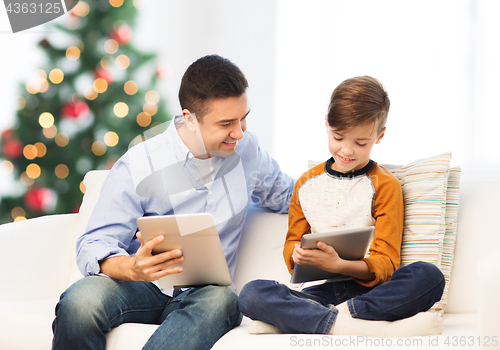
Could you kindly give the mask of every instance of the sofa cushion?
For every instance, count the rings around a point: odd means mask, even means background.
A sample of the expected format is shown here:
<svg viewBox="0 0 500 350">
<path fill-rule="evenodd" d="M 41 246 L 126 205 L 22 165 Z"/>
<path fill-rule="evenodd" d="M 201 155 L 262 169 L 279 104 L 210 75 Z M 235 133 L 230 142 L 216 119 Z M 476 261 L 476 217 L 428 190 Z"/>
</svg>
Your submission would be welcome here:
<svg viewBox="0 0 500 350">
<path fill-rule="evenodd" d="M 55 315 L 54 312 L 58 298 L 18 302 L 0 302 L 0 342 L 2 350 L 29 350 L 33 349 L 42 350 L 50 350 L 52 342 L 52 330 L 51 326 Z"/>
<path fill-rule="evenodd" d="M 256 279 L 268 279 L 275 280 L 284 284 L 288 284 L 290 280 L 290 275 L 285 264 L 283 257 L 283 246 L 286 237 L 288 225 L 288 215 L 284 214 L 277 214 L 267 209 L 261 208 L 254 205 L 250 205 L 245 224 L 242 231 L 242 235 L 238 251 L 238 257 L 234 277 L 234 281 L 238 293 L 246 283 Z"/>
<path fill-rule="evenodd" d="M 460 204 L 458 210 L 456 244 L 448 296 L 447 313 L 475 313 L 478 309 L 478 296 L 485 291 L 480 290 L 477 282 L 478 274 L 477 267 L 480 260 L 500 247 L 500 235 L 498 231 L 498 215 L 499 209 L 498 198 L 500 198 L 500 180 L 486 181 L 462 183 L 460 187 Z M 495 291 L 499 291 L 494 286 L 494 279 L 489 286 Z"/>
</svg>

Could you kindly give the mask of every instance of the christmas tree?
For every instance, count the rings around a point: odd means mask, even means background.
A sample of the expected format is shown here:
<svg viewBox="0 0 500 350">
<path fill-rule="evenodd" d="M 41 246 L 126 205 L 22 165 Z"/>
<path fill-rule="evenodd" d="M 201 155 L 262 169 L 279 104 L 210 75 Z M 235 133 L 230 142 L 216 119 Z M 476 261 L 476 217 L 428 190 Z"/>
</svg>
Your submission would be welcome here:
<svg viewBox="0 0 500 350">
<path fill-rule="evenodd" d="M 93 169 L 109 169 L 120 156 L 130 147 L 144 139 L 141 135 L 148 130 L 156 130 L 155 134 L 161 132 L 168 117 L 160 97 L 155 87 L 162 74 L 156 62 L 154 54 L 144 53 L 132 44 L 134 22 L 139 11 L 132 0 L 81 0 L 72 11 L 61 18 L 64 22 L 56 24 L 50 37 L 42 40 L 39 45 L 48 58 L 46 65 L 33 73 L 33 78 L 23 85 L 14 127 L 1 133 L 0 144 L 0 167 L 16 179 L 14 185 L 19 189 L 16 194 L 0 198 L 1 222 L 15 221 L 47 214 L 77 212 L 85 190 L 82 179 L 85 173 Z"/>
</svg>

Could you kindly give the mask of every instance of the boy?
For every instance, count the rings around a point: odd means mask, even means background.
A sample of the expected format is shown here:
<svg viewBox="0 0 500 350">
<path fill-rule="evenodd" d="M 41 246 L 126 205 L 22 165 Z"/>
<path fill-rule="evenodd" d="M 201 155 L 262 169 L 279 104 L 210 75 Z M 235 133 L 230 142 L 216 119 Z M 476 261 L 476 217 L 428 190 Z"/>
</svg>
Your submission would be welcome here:
<svg viewBox="0 0 500 350">
<path fill-rule="evenodd" d="M 386 130 L 385 126 L 390 104 L 388 96 L 380 82 L 370 76 L 352 78 L 341 83 L 333 92 L 325 121 L 331 159 L 314 167 L 302 175 L 296 183 L 289 210 L 289 227 L 283 252 L 286 264 L 291 274 L 295 264 L 309 265 L 348 276 L 305 289 L 298 292 L 276 282 L 259 280 L 248 283 L 240 293 L 239 306 L 244 315 L 262 322 L 252 324 L 252 333 L 272 332 L 380 336 L 409 336 L 441 333 L 441 319 L 432 313 L 419 313 L 427 310 L 441 298 L 445 283 L 443 274 L 432 264 L 420 262 L 399 268 L 404 215 L 403 198 L 400 183 L 389 171 L 370 159 L 371 147 L 381 142 Z M 317 249 L 302 249 L 299 244 L 304 234 L 329 231 L 335 228 L 345 228 L 375 225 L 375 235 L 369 249 L 369 256 L 357 261 L 342 260 L 332 247 L 322 242 L 317 242 Z"/>
</svg>

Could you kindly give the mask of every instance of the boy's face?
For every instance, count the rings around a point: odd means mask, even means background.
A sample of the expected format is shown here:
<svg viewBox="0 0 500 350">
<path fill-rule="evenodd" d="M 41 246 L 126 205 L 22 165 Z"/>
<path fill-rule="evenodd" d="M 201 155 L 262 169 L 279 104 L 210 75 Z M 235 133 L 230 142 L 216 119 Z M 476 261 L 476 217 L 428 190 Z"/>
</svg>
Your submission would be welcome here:
<svg viewBox="0 0 500 350">
<path fill-rule="evenodd" d="M 335 161 L 331 166 L 331 169 L 342 173 L 347 173 L 362 169 L 369 161 L 372 148 L 374 144 L 378 144 L 382 139 L 385 133 L 385 129 L 378 135 L 373 124 L 369 124 L 356 127 L 346 132 L 338 132 L 330 127 L 326 121 L 329 149 Z"/>
<path fill-rule="evenodd" d="M 214 156 L 228 157 L 236 153 L 238 141 L 242 139 L 246 128 L 246 118 L 250 111 L 248 105 L 246 94 L 241 95 L 243 96 L 215 99 L 207 102 L 208 108 L 208 113 L 203 116 L 197 122 L 201 135 L 202 147 L 203 151 L 196 157 L 200 158 L 210 158 Z"/>
</svg>

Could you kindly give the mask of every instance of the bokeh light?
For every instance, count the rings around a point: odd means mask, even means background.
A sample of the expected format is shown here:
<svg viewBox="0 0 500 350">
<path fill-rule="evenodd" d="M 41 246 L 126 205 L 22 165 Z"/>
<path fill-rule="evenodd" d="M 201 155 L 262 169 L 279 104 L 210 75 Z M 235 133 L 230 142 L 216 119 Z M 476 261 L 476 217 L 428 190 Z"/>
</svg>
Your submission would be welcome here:
<svg viewBox="0 0 500 350">
<path fill-rule="evenodd" d="M 39 118 L 39 124 L 44 128 L 49 128 L 54 125 L 54 118 L 52 114 L 48 112 L 45 112 L 41 114 Z"/>
<path fill-rule="evenodd" d="M 14 169 L 12 162 L 6 160 L 1 162 L 0 163 L 0 174 L 5 175 L 9 175 L 13 173 Z"/>
<path fill-rule="evenodd" d="M 120 69 L 127 69 L 130 65 L 130 60 L 128 56 L 124 55 L 121 55 L 117 57 L 115 61 L 116 66 Z"/>
<path fill-rule="evenodd" d="M 63 133 L 58 133 L 55 137 L 55 142 L 58 146 L 63 147 L 65 147 L 69 142 L 69 138 L 67 134 Z"/>
<path fill-rule="evenodd" d="M 98 156 L 102 156 L 106 151 L 107 147 L 105 143 L 101 141 L 95 141 L 92 145 L 92 151 L 94 154 Z"/>
<path fill-rule="evenodd" d="M 109 1 L 111 5 L 111 6 L 115 7 L 119 7 L 123 5 L 124 1 L 125 0 L 109 0 Z"/>
<path fill-rule="evenodd" d="M 66 56 L 69 60 L 73 61 L 77 60 L 80 56 L 80 50 L 79 48 L 75 46 L 70 46 L 66 51 Z"/>
<path fill-rule="evenodd" d="M 129 95 L 133 95 L 137 93 L 138 89 L 138 85 L 135 81 L 131 80 L 128 80 L 124 85 L 124 91 Z"/>
<path fill-rule="evenodd" d="M 27 174 L 28 173 L 24 172 L 20 175 L 20 179 L 21 183 L 27 187 L 28 187 L 34 184 L 34 179 L 30 178 Z"/>
<path fill-rule="evenodd" d="M 93 86 L 88 86 L 84 91 L 84 96 L 89 100 L 93 100 L 98 97 L 98 93 Z"/>
<path fill-rule="evenodd" d="M 81 181 L 80 186 L 80 190 L 83 194 L 84 193 L 86 192 L 86 188 L 83 181 Z"/>
<path fill-rule="evenodd" d="M 52 125 L 52 126 L 48 128 L 44 128 L 43 131 L 44 136 L 50 139 L 54 138 L 57 134 L 58 131 L 56 126 L 54 125 Z"/>
<path fill-rule="evenodd" d="M 23 152 L 24 157 L 29 160 L 32 160 L 36 158 L 38 154 L 38 151 L 36 147 L 30 144 L 29 144 L 24 147 Z"/>
<path fill-rule="evenodd" d="M 100 93 L 104 93 L 107 90 L 108 86 L 108 85 L 107 81 L 103 78 L 99 78 L 95 80 L 93 86 L 96 92 Z"/>
<path fill-rule="evenodd" d="M 71 13 L 75 15 L 80 17 L 84 17 L 87 16 L 90 10 L 90 9 L 89 5 L 85 2 L 80 0 L 76 6 L 72 9 Z"/>
<path fill-rule="evenodd" d="M 28 165 L 26 169 L 26 173 L 29 178 L 34 179 L 38 178 L 41 174 L 41 170 L 40 166 L 34 163 L 32 163 Z"/>
<path fill-rule="evenodd" d="M 49 78 L 52 83 L 54 84 L 58 84 L 62 82 L 64 78 L 64 74 L 61 69 L 56 68 L 52 70 L 51 70 L 49 74 Z"/>
<path fill-rule="evenodd" d="M 117 145 L 119 141 L 119 137 L 117 134 L 117 133 L 110 131 L 104 135 L 104 143 L 109 147 L 113 147 Z"/>
<path fill-rule="evenodd" d="M 160 96 L 158 92 L 154 90 L 151 90 L 146 93 L 145 98 L 146 102 L 150 103 L 151 104 L 156 104 L 159 102 L 160 98 Z"/>
<path fill-rule="evenodd" d="M 41 142 L 38 142 L 34 144 L 35 149 L 36 147 L 37 153 L 37 157 L 42 157 L 46 155 L 47 150 L 46 145 Z"/>
<path fill-rule="evenodd" d="M 54 171 L 56 176 L 61 179 L 65 179 L 69 174 L 69 169 L 66 165 L 62 164 L 60 164 L 56 166 L 55 171 Z"/>
<path fill-rule="evenodd" d="M 109 54 L 113 54 L 117 52 L 118 51 L 119 45 L 117 41 L 113 39 L 108 39 L 104 44 L 104 48 L 105 52 Z"/>
<path fill-rule="evenodd" d="M 23 208 L 19 207 L 16 207 L 12 209 L 11 214 L 12 218 L 15 219 L 19 217 L 21 217 L 25 218 L 26 214 L 25 210 Z"/>
<path fill-rule="evenodd" d="M 137 121 L 138 125 L 142 127 L 146 127 L 151 124 L 152 119 L 150 115 L 148 113 L 142 112 L 137 116 Z"/>
<path fill-rule="evenodd" d="M 116 116 L 120 118 L 124 118 L 127 114 L 128 116 L 129 108 L 127 104 L 123 102 L 118 102 L 120 103 L 115 104 L 114 109 L 113 109 Z"/>
</svg>

